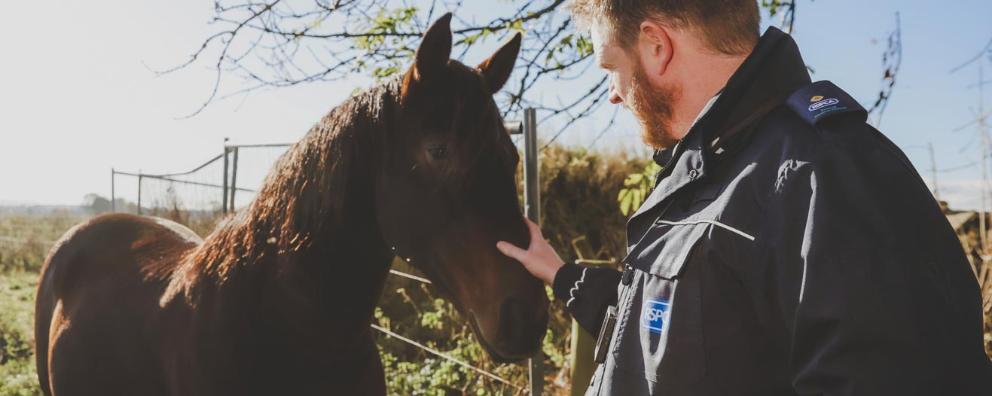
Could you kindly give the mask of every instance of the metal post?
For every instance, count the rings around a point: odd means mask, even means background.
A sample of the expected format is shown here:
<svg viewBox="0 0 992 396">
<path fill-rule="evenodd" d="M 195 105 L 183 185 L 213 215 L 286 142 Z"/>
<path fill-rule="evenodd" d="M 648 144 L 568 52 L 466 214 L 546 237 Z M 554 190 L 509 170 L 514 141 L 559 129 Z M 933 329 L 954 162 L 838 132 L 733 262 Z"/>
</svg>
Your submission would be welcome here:
<svg viewBox="0 0 992 396">
<path fill-rule="evenodd" d="M 226 137 L 225 142 L 223 158 L 223 167 L 222 198 L 222 213 L 228 213 L 228 180 L 229 158 L 228 154 L 230 150 L 226 143 Z"/>
<path fill-rule="evenodd" d="M 239 147 L 236 146 L 231 149 L 233 152 L 233 159 L 231 175 L 229 204 L 228 207 L 232 213 L 235 211 L 235 203 L 236 181 L 237 174 L 238 168 L 238 163 Z"/>
<path fill-rule="evenodd" d="M 138 179 L 137 210 L 137 214 L 140 215 L 142 214 L 141 203 L 142 182 L 143 176 L 139 170 Z"/>
<path fill-rule="evenodd" d="M 111 202 L 112 208 L 111 213 L 116 212 L 115 186 L 115 178 L 116 172 L 114 168 L 112 168 L 111 187 Z"/>
<path fill-rule="evenodd" d="M 526 217 L 539 225 L 541 221 L 540 205 L 538 147 L 537 142 L 536 111 L 532 107 L 524 110 L 523 132 L 524 136 L 524 204 Z M 543 352 L 539 350 L 536 355 L 529 360 L 530 395 L 541 395 L 543 391 Z"/>
<path fill-rule="evenodd" d="M 534 222 L 540 224 L 540 199 L 538 169 L 539 164 L 538 159 L 536 129 L 536 112 L 532 107 L 524 110 L 523 132 L 524 136 L 524 182 L 525 212 L 526 216 Z"/>
<path fill-rule="evenodd" d="M 936 164 L 933 146 L 932 142 L 929 142 L 928 147 L 930 156 L 932 173 L 933 191 L 935 198 L 939 203 L 941 199 L 940 196 L 938 180 L 938 172 Z"/>
<path fill-rule="evenodd" d="M 978 88 L 979 92 L 978 99 L 978 112 L 979 116 L 977 125 L 982 147 L 980 161 L 982 180 L 980 192 L 981 202 L 979 217 L 979 237 L 981 244 L 980 253 L 984 261 L 988 256 L 988 245 L 987 212 L 986 201 L 988 189 L 988 164 L 987 160 L 989 153 L 989 141 L 988 136 L 985 131 L 985 124 L 983 96 L 984 79 L 983 72 L 983 62 L 978 62 Z"/>
</svg>

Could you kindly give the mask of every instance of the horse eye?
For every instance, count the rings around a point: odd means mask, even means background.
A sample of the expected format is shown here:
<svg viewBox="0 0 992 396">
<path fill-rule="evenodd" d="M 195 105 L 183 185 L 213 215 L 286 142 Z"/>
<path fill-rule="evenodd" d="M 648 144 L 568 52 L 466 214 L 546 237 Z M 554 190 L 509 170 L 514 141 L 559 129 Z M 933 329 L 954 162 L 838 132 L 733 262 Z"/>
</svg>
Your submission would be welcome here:
<svg viewBox="0 0 992 396">
<path fill-rule="evenodd" d="M 442 144 L 437 145 L 432 145 L 427 149 L 433 159 L 437 160 L 446 158 L 446 146 Z"/>
</svg>

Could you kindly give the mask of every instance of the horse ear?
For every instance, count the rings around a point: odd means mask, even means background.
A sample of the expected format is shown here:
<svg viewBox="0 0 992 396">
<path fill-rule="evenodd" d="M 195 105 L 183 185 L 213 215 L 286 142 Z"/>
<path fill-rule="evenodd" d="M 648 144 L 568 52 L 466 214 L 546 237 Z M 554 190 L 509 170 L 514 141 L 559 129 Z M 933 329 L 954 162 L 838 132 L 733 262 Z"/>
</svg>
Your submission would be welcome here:
<svg viewBox="0 0 992 396">
<path fill-rule="evenodd" d="M 452 33 L 450 27 L 450 23 L 452 15 L 450 12 L 443 15 L 428 28 L 418 49 L 415 57 L 415 61 L 413 69 L 414 79 L 419 80 L 428 79 L 441 72 L 449 60 L 452 47 Z"/>
<path fill-rule="evenodd" d="M 492 94 L 494 94 L 500 90 L 509 78 L 512 71 L 521 46 L 522 34 L 517 31 L 514 36 L 490 57 L 477 66 L 485 79 Z"/>
</svg>

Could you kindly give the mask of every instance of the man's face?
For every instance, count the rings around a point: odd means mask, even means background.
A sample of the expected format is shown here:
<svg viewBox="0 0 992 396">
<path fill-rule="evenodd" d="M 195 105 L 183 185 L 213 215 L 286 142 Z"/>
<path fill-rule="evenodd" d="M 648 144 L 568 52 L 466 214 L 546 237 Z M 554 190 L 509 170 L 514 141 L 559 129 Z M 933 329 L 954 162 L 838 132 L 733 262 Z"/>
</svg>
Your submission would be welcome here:
<svg viewBox="0 0 992 396">
<path fill-rule="evenodd" d="M 609 96 L 611 103 L 623 105 L 633 113 L 641 125 L 642 140 L 651 147 L 658 149 L 671 147 L 678 140 L 673 137 L 671 125 L 672 117 L 672 104 L 678 99 L 681 87 L 673 84 L 663 84 L 653 85 L 646 73 L 642 63 L 641 54 L 634 45 L 629 49 L 624 49 L 601 24 L 593 24 L 591 33 L 594 49 L 599 65 L 608 74 L 610 86 Z"/>
</svg>

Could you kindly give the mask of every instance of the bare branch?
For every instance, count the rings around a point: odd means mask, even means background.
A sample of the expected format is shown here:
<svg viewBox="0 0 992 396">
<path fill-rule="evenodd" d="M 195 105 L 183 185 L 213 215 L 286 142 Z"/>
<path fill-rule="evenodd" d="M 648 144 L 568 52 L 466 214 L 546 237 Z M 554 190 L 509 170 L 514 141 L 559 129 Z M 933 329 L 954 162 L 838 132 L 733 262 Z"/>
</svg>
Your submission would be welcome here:
<svg viewBox="0 0 992 396">
<path fill-rule="evenodd" d="M 897 76 L 901 65 L 902 57 L 901 26 L 899 13 L 897 12 L 895 16 L 896 22 L 896 27 L 890 34 L 887 41 L 887 48 L 883 55 L 883 64 L 884 68 L 882 80 L 883 85 L 874 104 L 868 110 L 869 114 L 876 114 L 875 127 L 880 126 L 881 120 L 895 86 Z"/>
<path fill-rule="evenodd" d="M 214 0 L 214 15 L 210 24 L 218 29 L 205 38 L 184 62 L 155 73 L 168 74 L 205 62 L 215 73 L 209 96 L 188 117 L 197 115 L 213 102 L 267 88 L 279 88 L 321 81 L 333 81 L 360 75 L 379 80 L 403 72 L 414 54 L 424 29 L 442 11 L 454 11 L 455 54 L 463 56 L 480 43 L 500 39 L 515 31 L 526 31 L 516 72 L 518 77 L 507 86 L 500 98 L 505 117 L 514 116 L 525 107 L 535 107 L 543 112 L 541 122 L 550 121 L 562 126 L 548 142 L 554 142 L 575 122 L 592 114 L 604 104 L 609 88 L 606 78 L 585 78 L 592 69 L 592 44 L 587 34 L 576 31 L 569 15 L 562 10 L 566 0 L 513 0 L 496 15 L 484 15 L 480 21 L 457 18 L 464 0 Z M 795 18 L 795 0 L 762 0 L 763 7 L 783 15 L 783 28 L 790 31 Z M 529 97 L 536 91 L 546 92 L 564 85 L 568 87 L 550 102 Z M 222 82 L 231 77 L 240 80 L 241 87 L 222 93 Z M 605 128 L 614 126 L 611 118 Z M 605 134 L 601 131 L 594 142 Z"/>
</svg>

